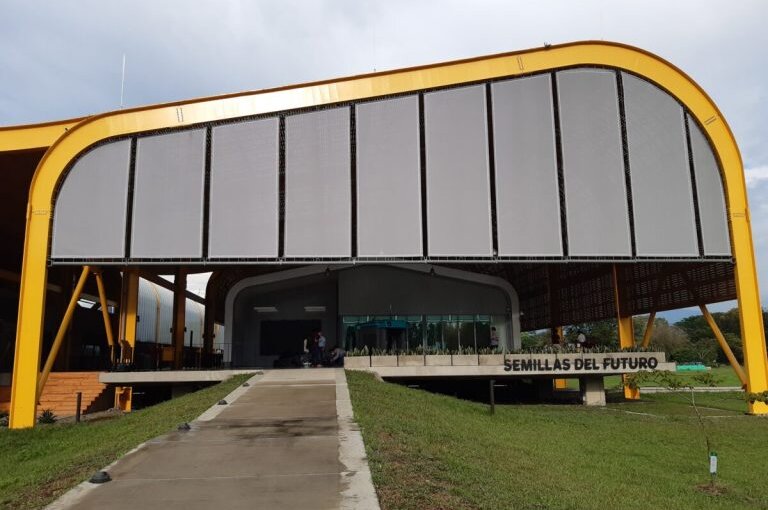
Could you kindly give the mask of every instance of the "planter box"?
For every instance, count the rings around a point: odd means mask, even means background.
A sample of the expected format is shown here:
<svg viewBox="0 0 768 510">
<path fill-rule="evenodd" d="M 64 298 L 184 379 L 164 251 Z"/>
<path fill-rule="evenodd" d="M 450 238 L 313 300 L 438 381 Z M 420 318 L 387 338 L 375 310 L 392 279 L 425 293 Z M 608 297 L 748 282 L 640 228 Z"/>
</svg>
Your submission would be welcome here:
<svg viewBox="0 0 768 510">
<path fill-rule="evenodd" d="M 502 366 L 504 362 L 504 354 L 479 354 L 479 366 Z"/>
<path fill-rule="evenodd" d="M 344 367 L 350 369 L 364 369 L 370 367 L 370 356 L 353 356 L 351 357 L 344 357 Z"/>
<path fill-rule="evenodd" d="M 381 355 L 377 356 L 371 356 L 371 367 L 397 367 L 397 356 L 393 355 Z"/>
<path fill-rule="evenodd" d="M 477 354 L 469 354 L 465 355 L 452 355 L 452 366 L 474 366 L 478 365 L 478 358 Z"/>
<path fill-rule="evenodd" d="M 425 366 L 451 366 L 451 355 L 425 355 Z"/>
<path fill-rule="evenodd" d="M 420 366 L 424 366 L 425 362 L 424 355 L 399 355 L 398 358 L 398 366 L 405 367 Z"/>
<path fill-rule="evenodd" d="M 542 364 L 548 361 L 551 365 L 556 358 L 556 354 L 530 354 L 528 355 L 523 355 L 523 359 L 527 358 L 533 360 L 540 360 Z"/>
<path fill-rule="evenodd" d="M 568 353 L 558 354 L 556 355 L 556 359 L 561 360 L 559 361 L 568 360 L 573 364 L 575 360 L 582 359 L 583 359 L 584 355 L 583 353 L 577 353 Z"/>
</svg>

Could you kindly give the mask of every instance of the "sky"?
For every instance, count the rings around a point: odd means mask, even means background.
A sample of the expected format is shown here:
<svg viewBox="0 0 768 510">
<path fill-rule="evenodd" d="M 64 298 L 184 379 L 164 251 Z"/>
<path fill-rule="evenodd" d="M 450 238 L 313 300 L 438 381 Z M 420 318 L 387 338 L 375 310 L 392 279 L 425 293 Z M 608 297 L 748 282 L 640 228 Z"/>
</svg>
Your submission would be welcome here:
<svg viewBox="0 0 768 510">
<path fill-rule="evenodd" d="M 525 1 L 309 0 L 216 1 L 164 0 L 50 2 L 35 0 L 0 0 L 0 125 L 13 125 L 76 117 L 118 109 L 121 105 L 121 83 L 123 54 L 126 60 L 122 105 L 128 107 L 251 90 L 529 48 L 580 40 L 605 40 L 631 44 L 653 52 L 681 68 L 703 87 L 718 105 L 735 134 L 742 153 L 748 187 L 763 303 L 768 303 L 768 148 L 768 57 L 764 51 L 768 44 L 768 1 L 760 0 Z M 204 288 L 204 278 L 190 277 L 190 288 Z"/>
</svg>

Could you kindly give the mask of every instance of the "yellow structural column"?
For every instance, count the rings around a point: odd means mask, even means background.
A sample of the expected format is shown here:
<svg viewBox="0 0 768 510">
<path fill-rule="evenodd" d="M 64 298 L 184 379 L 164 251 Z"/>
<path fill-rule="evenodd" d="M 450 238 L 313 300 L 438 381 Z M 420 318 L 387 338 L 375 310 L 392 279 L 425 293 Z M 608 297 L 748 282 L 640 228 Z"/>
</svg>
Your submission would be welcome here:
<svg viewBox="0 0 768 510">
<path fill-rule="evenodd" d="M 115 361 L 115 346 L 114 337 L 111 320 L 109 316 L 108 303 L 101 270 L 97 268 L 94 272 L 96 280 L 104 325 L 107 341 L 110 351 L 110 364 L 113 365 Z"/>
<path fill-rule="evenodd" d="M 30 205 L 27 212 L 27 226 L 25 242 L 25 254 L 22 267 L 22 277 L 19 303 L 11 397 L 9 427 L 15 429 L 33 427 L 36 419 L 36 398 L 42 347 L 41 340 L 42 336 L 47 284 L 47 266 L 48 230 L 51 212 L 47 209 L 34 210 Z"/>
<path fill-rule="evenodd" d="M 563 326 L 552 327 L 551 330 L 552 343 L 562 346 L 565 344 Z M 553 390 L 563 390 L 567 389 L 567 379 L 557 378 L 553 380 Z"/>
<path fill-rule="evenodd" d="M 655 319 L 656 313 L 657 312 L 653 311 L 649 315 L 642 341 L 641 347 L 646 348 L 649 346 L 652 337 L 653 331 L 653 327 Z"/>
<path fill-rule="evenodd" d="M 620 292 L 620 286 L 618 272 L 616 264 L 612 265 L 612 273 L 617 314 L 618 334 L 619 345 L 621 349 L 635 347 L 634 330 L 633 325 L 632 316 L 624 313 Z M 626 399 L 635 400 L 640 398 L 640 393 L 638 388 L 634 388 L 624 385 L 624 396 Z"/>
<path fill-rule="evenodd" d="M 741 211 L 731 211 L 731 229 L 734 254 L 736 260 L 735 275 L 739 309 L 747 392 L 758 393 L 768 390 L 768 359 L 766 351 L 762 311 L 760 302 L 748 210 L 745 202 L 745 208 Z M 748 403 L 748 413 L 753 414 L 768 414 L 768 404 L 761 402 Z"/>
<path fill-rule="evenodd" d="M 139 280 L 138 270 L 130 269 L 124 272 L 121 295 L 120 312 L 120 329 L 119 333 L 120 349 L 120 357 L 118 362 L 124 364 L 132 364 L 136 339 L 138 304 Z M 132 407 L 132 386 L 117 386 L 115 390 L 115 407 L 125 411 L 130 411 Z"/>
</svg>

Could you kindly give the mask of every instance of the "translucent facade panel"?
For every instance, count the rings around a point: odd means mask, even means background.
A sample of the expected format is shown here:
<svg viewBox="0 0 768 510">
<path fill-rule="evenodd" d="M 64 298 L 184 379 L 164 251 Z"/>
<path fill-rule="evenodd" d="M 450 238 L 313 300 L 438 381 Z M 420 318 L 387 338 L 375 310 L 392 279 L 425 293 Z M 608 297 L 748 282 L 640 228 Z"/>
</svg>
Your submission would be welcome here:
<svg viewBox="0 0 768 510">
<path fill-rule="evenodd" d="M 213 132 L 211 163 L 209 238 L 209 254 L 210 258 L 225 257 L 278 257 L 278 163 L 279 157 L 278 136 L 279 122 L 277 118 L 214 127 Z"/>
<path fill-rule="evenodd" d="M 285 257 L 346 257 L 351 255 L 351 169 L 349 117 L 351 111 L 347 108 L 338 108 L 286 117 L 285 177 L 286 193 L 285 220 Z"/>
<path fill-rule="evenodd" d="M 731 255 L 731 250 L 724 190 L 718 164 L 707 140 L 694 119 L 689 118 L 689 126 L 695 173 L 703 244 L 705 255 Z"/>
<path fill-rule="evenodd" d="M 567 217 L 568 243 L 569 254 L 573 256 L 630 256 L 631 252 L 627 199 L 617 93 L 616 76 L 612 71 L 579 69 L 557 72 L 559 109 Z"/>
<path fill-rule="evenodd" d="M 553 112 L 550 75 L 540 75 L 533 77 L 494 83 L 492 87 L 493 120 L 499 256 L 553 256 L 562 255 L 562 240 Z"/>
<path fill-rule="evenodd" d="M 426 146 L 428 253 L 433 256 L 490 256 L 492 251 L 490 212 L 490 199 L 487 126 L 485 88 L 480 85 L 425 94 L 424 98 Z"/>
<path fill-rule="evenodd" d="M 148 137 L 139 139 L 137 145 L 131 247 L 131 258 L 198 258 L 202 256 L 203 199 L 206 131 L 201 129 Z"/>
<path fill-rule="evenodd" d="M 131 141 L 124 140 L 106 144 L 93 149 L 77 161 L 66 177 L 59 193 L 54 210 L 53 235 L 51 254 L 52 258 L 124 258 L 128 179 Z"/>
<path fill-rule="evenodd" d="M 670 95 L 646 81 L 622 72 L 630 173 L 631 177 L 636 250 L 638 256 L 698 256 L 698 247 L 690 172 L 682 107 Z"/>
<path fill-rule="evenodd" d="M 357 216 L 357 244 L 359 256 L 422 256 L 421 192 L 418 101 L 417 95 L 403 98 L 361 104 L 356 107 Z"/>
</svg>

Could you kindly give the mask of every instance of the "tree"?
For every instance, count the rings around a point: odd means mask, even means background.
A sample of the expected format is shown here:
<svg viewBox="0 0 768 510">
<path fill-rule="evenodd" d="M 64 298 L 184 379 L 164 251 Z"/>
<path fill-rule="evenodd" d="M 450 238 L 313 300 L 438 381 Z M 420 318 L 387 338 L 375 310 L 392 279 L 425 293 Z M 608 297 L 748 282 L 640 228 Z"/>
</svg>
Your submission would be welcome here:
<svg viewBox="0 0 768 510">
<path fill-rule="evenodd" d="M 578 324 L 567 326 L 564 330 L 564 334 L 566 343 L 575 343 L 580 332 L 584 333 L 587 345 L 592 346 L 596 345 L 609 347 L 618 348 L 617 320 L 613 319 L 607 319 L 600 321 Z"/>
</svg>

